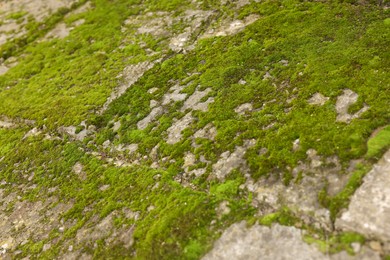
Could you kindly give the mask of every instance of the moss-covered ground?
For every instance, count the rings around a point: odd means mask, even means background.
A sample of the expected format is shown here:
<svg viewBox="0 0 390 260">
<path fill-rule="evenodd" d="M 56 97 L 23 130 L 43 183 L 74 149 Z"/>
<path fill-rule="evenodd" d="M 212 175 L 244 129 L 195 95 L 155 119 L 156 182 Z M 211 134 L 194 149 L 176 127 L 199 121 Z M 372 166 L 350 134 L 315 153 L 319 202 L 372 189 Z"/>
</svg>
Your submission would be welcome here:
<svg viewBox="0 0 390 260">
<path fill-rule="evenodd" d="M 0 46 L 0 55 L 5 59 L 16 56 L 19 64 L 0 77 L 0 114 L 19 122 L 13 128 L 0 128 L 0 188 L 7 194 L 17 192 L 23 200 L 38 201 L 53 196 L 74 206 L 60 217 L 75 224 L 63 232 L 54 229 L 45 240 L 30 239 L 27 244 L 17 245 L 18 256 L 48 259 L 62 255 L 71 243 L 75 249 L 101 259 L 135 258 L 140 259 L 197 259 L 206 253 L 224 229 L 233 223 L 243 220 L 268 224 L 276 221 L 286 225 L 295 225 L 302 221 L 285 206 L 270 215 L 259 216 L 251 193 L 241 186 L 247 181 L 240 169 L 233 171 L 223 180 L 214 178 L 212 166 L 226 150 L 232 152 L 246 140 L 255 138 L 256 142 L 245 154 L 250 176 L 254 181 L 274 175 L 286 185 L 303 177 L 292 176 L 291 169 L 306 161 L 308 149 L 315 149 L 322 157 L 337 156 L 341 165 L 340 174 L 347 174 L 351 160 L 362 159 L 341 192 L 331 197 L 326 189 L 318 191 L 319 202 L 330 210 L 332 219 L 347 205 L 350 197 L 359 186 L 364 175 L 390 146 L 390 36 L 389 10 L 371 3 L 356 4 L 351 1 L 252 1 L 238 10 L 233 3 L 221 4 L 204 0 L 198 5 L 184 0 L 166 1 L 144 0 L 91 0 L 92 9 L 72 16 L 72 11 L 87 1 L 80 1 L 68 9 L 63 8 L 40 23 L 30 18 L 25 35 Z M 187 9 L 214 10 L 214 24 L 225 20 L 241 19 L 256 13 L 260 18 L 235 35 L 198 39 L 193 50 L 176 53 L 168 49 L 169 39 L 137 33 L 137 25 L 124 23 L 127 18 L 163 10 L 173 17 L 180 17 Z M 214 98 L 207 111 L 191 111 L 195 119 L 183 133 L 183 138 L 173 145 L 166 142 L 168 127 L 191 110 L 181 111 L 182 100 L 165 107 L 165 112 L 143 130 L 137 129 L 137 122 L 150 114 L 150 100 L 161 101 L 165 93 L 176 84 L 185 85 L 183 92 L 190 95 L 197 90 L 212 89 L 201 101 Z M 106 243 L 103 237 L 95 243 L 76 244 L 77 231 L 87 226 L 92 217 L 105 218 L 113 212 L 120 212 L 125 208 L 138 213 L 140 218 L 128 218 L 122 213 L 115 215 L 115 227 L 134 228 L 132 247 L 117 243 Z M 129 65 L 162 58 L 161 62 L 157 63 L 100 115 L 99 110 L 113 89 L 124 82 L 118 75 Z M 349 123 L 337 122 L 335 104 L 345 88 L 359 94 L 358 100 L 348 111 L 353 114 L 367 104 L 370 109 Z M 311 233 L 332 236 L 324 247 L 353 252 L 349 246 L 352 241 L 365 242 L 362 235 L 319 230 L 302 224 Z M 120 168 L 106 161 L 106 157 L 120 156 L 123 160 L 132 161 L 134 155 L 112 151 L 102 146 L 108 139 L 114 145 L 138 144 L 140 163 Z M 57 132 L 60 126 L 79 126 L 82 121 L 97 127 L 95 133 L 80 142 Z M 69 24 L 80 19 L 85 19 L 84 23 L 71 31 L 68 38 L 38 41 L 61 20 Z M 177 179 L 183 172 L 184 157 L 190 151 L 199 162 L 193 168 L 206 167 L 206 173 L 199 177 L 192 176 L 185 181 L 191 185 L 182 185 Z M 218 130 L 214 141 L 198 137 L 192 146 L 192 135 L 210 123 Z M 44 134 L 23 138 L 31 128 L 20 119 L 35 120 L 34 127 L 59 138 L 45 138 Z M 317 92 L 329 98 L 323 106 L 313 106 L 306 101 Z M 241 116 L 233 110 L 243 103 L 251 103 L 254 109 Z M 216 209 L 224 200 L 229 203 L 230 213 L 220 216 Z M 86 177 L 83 181 L 73 171 L 75 163 L 82 164 Z M 177 23 L 166 29 L 174 35 L 181 33 L 185 27 Z M 19 19 L 27 14 L 15 12 L 8 19 Z M 159 145 L 157 160 L 148 155 Z M 293 142 L 300 139 L 300 149 L 293 151 Z M 204 23 L 200 33 L 205 32 L 210 24 Z M 120 129 L 113 129 L 113 122 L 120 122 Z M 157 169 L 150 166 L 156 160 L 160 163 Z M 159 89 L 153 94 L 147 91 L 155 87 Z M 44 244 L 51 244 L 50 249 L 43 250 Z"/>
</svg>

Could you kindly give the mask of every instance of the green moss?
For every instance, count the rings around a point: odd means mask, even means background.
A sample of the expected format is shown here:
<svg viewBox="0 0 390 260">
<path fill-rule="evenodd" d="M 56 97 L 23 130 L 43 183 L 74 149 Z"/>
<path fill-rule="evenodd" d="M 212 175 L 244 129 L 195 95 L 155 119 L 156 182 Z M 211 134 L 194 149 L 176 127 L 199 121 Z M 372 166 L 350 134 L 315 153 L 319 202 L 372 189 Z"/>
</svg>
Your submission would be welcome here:
<svg viewBox="0 0 390 260">
<path fill-rule="evenodd" d="M 350 232 L 344 232 L 342 233 L 319 238 L 315 238 L 309 235 L 304 236 L 304 240 L 308 243 L 317 245 L 320 250 L 325 253 L 333 254 L 345 250 L 351 255 L 355 254 L 351 244 L 353 243 L 364 244 L 366 240 L 361 234 Z"/>
<path fill-rule="evenodd" d="M 85 251 L 97 258 L 182 259 L 198 259 L 208 251 L 221 231 L 237 221 L 248 220 L 251 224 L 258 220 L 263 225 L 279 224 L 302 226 L 302 221 L 286 206 L 271 214 L 258 217 L 259 210 L 251 206 L 254 195 L 239 187 L 247 181 L 241 169 L 234 169 L 222 182 L 215 178 L 212 165 L 226 152 L 232 152 L 246 140 L 255 139 L 255 145 L 247 150 L 244 158 L 249 166 L 248 173 L 254 180 L 273 175 L 287 186 L 293 182 L 300 183 L 306 174 L 293 175 L 291 169 L 307 160 L 306 150 L 315 149 L 321 157 L 338 156 L 344 172 L 351 159 L 378 159 L 388 147 L 390 127 L 386 127 L 370 140 L 371 132 L 390 121 L 388 79 L 389 56 L 387 11 L 373 6 L 353 5 L 344 2 L 292 1 L 254 1 L 238 10 L 229 2 L 224 7 L 215 1 L 202 1 L 201 8 L 214 11 L 217 23 L 226 18 L 243 19 L 251 14 L 259 14 L 260 18 L 237 35 L 199 40 L 193 50 L 177 54 L 167 49 L 169 39 L 137 34 L 137 26 L 124 23 L 127 18 L 158 11 L 167 11 L 177 17 L 186 10 L 195 6 L 188 1 L 93 0 L 93 8 L 85 13 L 65 16 L 86 1 L 80 1 L 68 9 L 61 9 L 41 23 L 31 19 L 26 26 L 27 34 L 0 47 L 2 57 L 18 56 L 19 64 L 0 77 L 0 113 L 13 118 L 35 119 L 38 128 L 55 136 L 58 128 L 64 125 L 77 125 L 76 133 L 85 129 L 79 124 L 84 121 L 97 127 L 96 133 L 80 143 L 64 136 L 63 140 L 45 140 L 44 134 L 23 138 L 29 127 L 0 130 L 0 179 L 6 181 L 6 192 L 17 191 L 17 187 L 34 185 L 35 189 L 25 189 L 22 198 L 33 202 L 51 196 L 72 204 L 72 208 L 60 217 L 75 224 L 62 235 L 55 230 L 50 236 L 55 241 L 48 251 L 42 252 L 42 241 L 30 241 L 19 249 L 33 258 L 55 259 L 75 237 L 78 231 L 114 213 L 115 228 L 128 228 L 134 225 L 134 244 L 128 249 L 122 243 L 106 245 L 103 239 L 97 240 L 97 246 L 81 245 Z M 136 125 L 151 112 L 150 100 L 161 102 L 164 94 L 175 84 L 185 85 L 184 93 L 191 95 L 196 90 L 212 89 L 207 96 L 215 98 L 208 111 L 193 111 L 194 123 L 182 133 L 184 137 L 174 145 L 166 143 L 167 129 L 186 113 L 180 111 L 183 101 L 164 106 L 164 113 L 142 131 Z M 101 114 L 96 113 L 116 86 L 124 83 L 118 76 L 127 65 L 164 58 L 146 73 Z M 345 207 L 371 165 L 365 162 L 354 172 L 344 189 L 334 197 L 328 196 L 326 188 L 318 194 L 320 202 L 330 210 L 332 220 Z M 350 113 L 356 112 L 365 104 L 371 106 L 369 110 L 349 124 L 336 122 L 335 102 L 346 87 L 358 93 L 360 100 L 350 108 Z M 351 242 L 364 243 L 364 237 L 353 233 L 325 234 L 329 237 L 307 238 L 329 251 L 351 250 Z M 84 24 L 74 29 L 66 39 L 36 42 L 61 20 L 68 24 L 81 18 L 86 20 Z M 197 162 L 190 169 L 206 168 L 206 173 L 199 177 L 191 176 L 180 184 L 173 179 L 183 175 L 184 155 L 188 152 L 195 154 Z M 138 144 L 138 154 L 128 154 L 101 148 L 106 139 L 114 145 Z M 215 125 L 217 133 L 214 141 L 203 138 L 192 139 L 193 133 L 209 124 Z M 310 106 L 307 101 L 317 91 L 330 98 L 323 106 Z M 139 165 L 118 168 L 107 161 L 115 157 L 128 161 L 139 160 Z M 151 169 L 150 151 L 159 144 L 158 155 L 160 169 Z M 254 109 L 240 116 L 234 110 L 243 103 L 251 103 Z M 216 211 L 221 202 L 229 202 L 230 213 L 219 217 Z M 183 20 L 171 25 L 175 36 L 186 27 Z M 138 219 L 127 219 L 121 211 L 126 208 L 140 215 Z M 75 174 L 73 168 L 77 162 L 83 165 L 84 180 Z M 122 123 L 119 131 L 112 131 L 113 121 Z M 300 149 L 293 152 L 293 142 L 299 138 Z M 147 92 L 153 87 L 159 88 L 153 95 Z M 106 191 L 99 190 L 103 185 L 109 185 Z M 47 191 L 54 187 L 58 187 L 52 194 Z M 150 51 L 160 52 L 148 57 Z M 205 23 L 199 31 L 207 30 Z M 34 172 L 34 179 L 27 180 Z"/>
<path fill-rule="evenodd" d="M 300 222 L 299 218 L 297 218 L 289 208 L 285 207 L 282 208 L 282 209 L 274 213 L 269 214 L 264 216 L 260 218 L 259 222 L 261 225 L 265 225 L 269 226 L 273 224 L 274 223 L 278 223 L 282 225 L 291 226 L 295 224 Z"/>
<path fill-rule="evenodd" d="M 21 11 L 17 12 L 11 13 L 6 16 L 6 19 L 9 19 L 18 20 L 26 15 L 27 13 L 23 11 Z"/>
<path fill-rule="evenodd" d="M 368 140 L 367 145 L 368 147 L 366 155 L 367 158 L 373 158 L 378 159 L 379 155 L 385 151 L 390 145 L 390 126 L 387 126 L 382 129 L 373 137 Z"/>
</svg>

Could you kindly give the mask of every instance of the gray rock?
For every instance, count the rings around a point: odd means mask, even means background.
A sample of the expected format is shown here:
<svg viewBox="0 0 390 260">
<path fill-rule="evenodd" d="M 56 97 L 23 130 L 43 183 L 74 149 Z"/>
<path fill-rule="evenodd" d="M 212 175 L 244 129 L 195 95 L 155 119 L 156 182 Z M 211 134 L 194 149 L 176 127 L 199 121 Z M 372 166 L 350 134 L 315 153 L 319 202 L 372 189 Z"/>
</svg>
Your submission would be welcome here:
<svg viewBox="0 0 390 260">
<path fill-rule="evenodd" d="M 336 121 L 341 122 L 349 123 L 352 120 L 360 117 L 363 113 L 369 109 L 369 106 L 365 105 L 364 105 L 362 109 L 361 109 L 353 115 L 348 113 L 348 110 L 350 106 L 357 102 L 358 98 L 358 94 L 349 89 L 345 89 L 342 95 L 341 95 L 337 98 L 336 105 L 337 116 Z"/>
<path fill-rule="evenodd" d="M 337 229 L 359 232 L 369 237 L 377 238 L 386 242 L 390 242 L 390 188 L 390 149 L 365 177 L 362 185 L 351 198 L 351 202 L 347 211 L 342 214 L 340 218 L 337 219 L 335 224 Z"/>
<path fill-rule="evenodd" d="M 302 260 L 309 259 L 328 259 L 314 247 L 310 246 L 302 241 L 302 231 L 293 227 L 287 227 L 276 224 L 271 227 L 256 225 L 249 228 L 246 227 L 246 222 L 240 222 L 233 225 L 226 230 L 218 241 L 214 244 L 214 248 L 202 260 L 231 259 L 243 260 L 256 259 L 268 260 L 283 259 L 298 259 Z"/>
<path fill-rule="evenodd" d="M 309 104 L 312 105 L 317 105 L 321 106 L 325 104 L 329 99 L 329 97 L 326 97 L 320 93 L 315 93 L 308 101 Z"/>
<path fill-rule="evenodd" d="M 373 251 L 364 246 L 358 255 L 352 256 L 345 251 L 332 255 L 322 253 L 315 245 L 309 245 L 302 240 L 303 231 L 294 227 L 282 226 L 278 224 L 274 224 L 270 227 L 262 226 L 256 224 L 249 228 L 246 227 L 246 222 L 242 221 L 229 227 L 215 243 L 213 249 L 202 258 L 204 260 L 230 259 L 241 260 L 271 260 L 288 259 L 311 260 L 333 260 L 364 259 L 369 260 L 380 259 L 379 253 Z"/>
<path fill-rule="evenodd" d="M 182 118 L 173 123 L 172 126 L 167 129 L 168 134 L 167 143 L 170 144 L 174 144 L 180 141 L 182 136 L 182 131 L 188 127 L 193 121 L 194 119 L 191 114 L 191 112 L 189 112 Z"/>
</svg>

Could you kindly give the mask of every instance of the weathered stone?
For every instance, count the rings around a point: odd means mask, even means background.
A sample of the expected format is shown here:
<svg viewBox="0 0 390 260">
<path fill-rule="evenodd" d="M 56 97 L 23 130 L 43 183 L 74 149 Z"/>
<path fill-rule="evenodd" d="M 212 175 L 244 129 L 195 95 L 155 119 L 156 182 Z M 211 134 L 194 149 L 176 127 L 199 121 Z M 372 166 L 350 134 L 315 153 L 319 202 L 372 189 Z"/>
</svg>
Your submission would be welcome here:
<svg viewBox="0 0 390 260">
<path fill-rule="evenodd" d="M 345 251 L 332 255 L 324 254 L 314 245 L 306 244 L 303 240 L 303 231 L 294 227 L 282 226 L 278 224 L 274 224 L 270 227 L 262 226 L 256 224 L 248 228 L 245 221 L 231 225 L 214 244 L 214 248 L 201 259 L 206 260 L 233 259 L 242 260 L 264 260 L 287 259 L 314 260 L 345 260 L 360 259 L 371 260 L 371 259 L 380 260 L 380 255 L 367 248 L 363 248 L 356 256 L 351 256 Z"/>
<path fill-rule="evenodd" d="M 326 97 L 320 93 L 315 93 L 309 100 L 308 98 L 308 103 L 311 105 L 317 105 L 321 106 L 325 104 L 329 99 L 329 97 Z"/>
<path fill-rule="evenodd" d="M 234 110 L 237 114 L 241 115 L 245 115 L 246 112 L 249 112 L 253 110 L 253 105 L 250 103 L 245 103 L 235 108 Z"/>
<path fill-rule="evenodd" d="M 142 130 L 144 129 L 153 121 L 159 116 L 164 112 L 162 111 L 164 111 L 162 107 L 157 107 L 153 108 L 149 115 L 144 118 L 145 119 L 140 120 L 137 124 L 138 129 Z"/>
<path fill-rule="evenodd" d="M 217 132 L 216 128 L 211 124 L 207 124 L 204 128 L 199 130 L 194 134 L 194 138 L 202 138 L 212 140 L 214 140 L 216 136 Z"/>
<path fill-rule="evenodd" d="M 183 112 L 187 109 L 198 110 L 203 111 L 207 111 L 208 104 L 213 102 L 214 100 L 211 98 L 210 97 L 207 101 L 200 103 L 201 99 L 207 95 L 211 90 L 209 87 L 207 90 L 201 91 L 196 90 L 184 103 L 182 108 L 181 109 L 182 113 Z"/>
<path fill-rule="evenodd" d="M 248 229 L 245 222 L 240 222 L 231 226 L 224 232 L 219 240 L 214 245 L 214 247 L 202 260 L 229 259 L 241 259 L 245 260 L 254 259 L 309 259 L 324 259 L 324 256 L 317 250 L 304 243 L 302 239 L 301 231 L 292 227 L 285 227 L 277 224 L 272 226 L 271 228 L 263 226 L 255 225 Z"/>
<path fill-rule="evenodd" d="M 367 236 L 367 237 L 376 238 L 386 242 L 390 242 L 390 221 L 389 223 L 390 215 L 390 150 L 389 150 L 364 178 L 361 186 L 352 197 L 348 210 L 343 213 L 340 218 L 337 219 L 335 224 L 337 229 L 359 232 Z"/>
<path fill-rule="evenodd" d="M 217 163 L 212 166 L 213 171 L 213 175 L 215 175 L 219 180 L 223 180 L 231 171 L 235 169 L 239 169 L 243 171 L 247 171 L 247 166 L 246 161 L 244 158 L 247 149 L 254 146 L 256 141 L 254 140 L 246 140 L 243 146 L 236 146 L 235 150 L 232 154 L 228 151 L 227 151 L 221 154 L 220 158 L 217 162 Z"/>
<path fill-rule="evenodd" d="M 359 111 L 352 115 L 348 113 L 348 110 L 350 106 L 357 102 L 358 98 L 358 94 L 349 89 L 345 89 L 342 95 L 341 95 L 337 98 L 336 105 L 337 116 L 336 121 L 348 123 L 352 120 L 360 117 L 363 113 L 369 109 L 369 108 L 370 107 L 365 104 L 364 105 Z"/>
<path fill-rule="evenodd" d="M 180 141 L 182 136 L 182 131 L 188 127 L 193 121 L 194 119 L 191 114 L 191 112 L 189 112 L 182 118 L 173 123 L 172 126 L 167 129 L 168 134 L 167 143 L 170 144 L 174 144 Z"/>
<path fill-rule="evenodd" d="M 244 18 L 244 20 L 226 21 L 223 22 L 219 28 L 212 28 L 207 31 L 206 32 L 201 38 L 208 38 L 218 36 L 222 36 L 233 35 L 238 33 L 245 29 L 245 27 L 253 23 L 260 18 L 258 17 L 260 16 L 252 14 Z"/>
<path fill-rule="evenodd" d="M 184 93 L 180 93 L 184 88 L 184 86 L 176 85 L 172 87 L 171 87 L 168 93 L 164 94 L 163 98 L 162 99 L 162 105 L 167 105 L 171 103 L 171 102 L 175 102 L 185 100 L 185 99 L 187 96 L 188 95 Z"/>
</svg>

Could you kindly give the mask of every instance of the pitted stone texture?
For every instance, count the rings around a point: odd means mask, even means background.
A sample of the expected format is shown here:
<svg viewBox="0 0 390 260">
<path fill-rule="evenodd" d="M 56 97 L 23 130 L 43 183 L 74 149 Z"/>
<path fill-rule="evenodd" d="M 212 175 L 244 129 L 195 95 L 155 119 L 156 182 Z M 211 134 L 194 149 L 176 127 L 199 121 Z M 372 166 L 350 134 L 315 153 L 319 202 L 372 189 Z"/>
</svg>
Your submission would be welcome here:
<svg viewBox="0 0 390 260">
<path fill-rule="evenodd" d="M 0 121 L 0 128 L 12 128 L 16 126 L 16 124 L 10 121 Z"/>
<path fill-rule="evenodd" d="M 193 121 L 194 119 L 191 114 L 191 112 L 189 112 L 182 118 L 173 123 L 171 127 L 169 127 L 167 131 L 168 133 L 167 143 L 170 144 L 174 144 L 180 141 L 182 137 L 182 131 L 188 127 Z"/>
<path fill-rule="evenodd" d="M 144 118 L 145 119 L 140 120 L 137 124 L 138 129 L 142 130 L 144 129 L 153 121 L 159 116 L 164 112 L 162 111 L 164 111 L 162 107 L 157 107 L 153 108 L 149 115 Z"/>
<path fill-rule="evenodd" d="M 194 48 L 194 46 L 191 41 L 192 37 L 195 40 L 197 35 L 200 31 L 204 22 L 209 20 L 212 16 L 213 12 L 211 11 L 195 10 L 187 10 L 181 18 L 184 22 L 185 21 L 188 25 L 182 33 L 172 38 L 171 39 L 169 45 L 170 49 L 177 52 L 184 50 L 190 50 Z"/>
<path fill-rule="evenodd" d="M 379 254 L 365 247 L 354 257 L 345 252 L 341 252 L 334 255 L 328 255 L 321 252 L 313 245 L 309 245 L 303 241 L 303 231 L 294 227 L 282 226 L 276 223 L 270 227 L 262 226 L 256 224 L 249 228 L 246 227 L 246 222 L 242 221 L 229 227 L 215 243 L 213 249 L 202 258 L 204 260 L 220 260 L 224 259 L 228 260 L 232 259 L 239 260 L 275 260 L 288 259 L 311 260 L 353 260 L 351 259 L 380 260 Z"/>
<path fill-rule="evenodd" d="M 253 23 L 259 19 L 259 16 L 253 14 L 248 16 L 243 20 L 227 21 L 223 22 L 219 28 L 213 28 L 208 30 L 205 34 L 200 37 L 203 38 L 208 38 L 218 36 L 224 36 L 233 35 L 238 33 L 245 29 L 245 27 Z"/>
<path fill-rule="evenodd" d="M 45 202 L 39 201 L 34 202 L 22 201 L 21 197 L 14 193 L 4 196 L 2 192 L 0 192 L 0 259 L 2 259 L 1 251 L 3 251 L 5 259 L 10 259 L 6 257 L 13 255 L 12 252 L 19 246 L 27 241 L 42 241 L 49 238 L 49 234 L 60 227 L 61 223 L 60 222 L 61 215 L 68 211 L 74 205 L 68 202 L 67 204 L 61 203 L 56 197 L 47 197 Z M 24 189 L 28 189 L 31 187 L 24 187 Z M 11 210 L 9 210 L 12 204 Z"/>
<path fill-rule="evenodd" d="M 362 109 L 361 109 L 354 114 L 353 115 L 348 113 L 348 110 L 350 106 L 357 102 L 358 98 L 358 94 L 349 89 L 345 89 L 342 95 L 341 95 L 337 98 L 336 105 L 337 116 L 336 121 L 341 122 L 349 123 L 354 119 L 358 118 L 365 112 L 370 108 L 365 104 Z"/>
<path fill-rule="evenodd" d="M 264 260 L 268 259 L 272 260 L 277 259 L 325 259 L 324 255 L 315 248 L 311 247 L 302 241 L 302 236 L 301 231 L 293 227 L 287 227 L 276 224 L 270 227 L 255 225 L 249 228 L 246 227 L 245 221 L 231 225 L 225 232 L 224 232 L 219 240 L 214 244 L 214 248 L 202 260 L 231 259 L 243 260 L 256 259 L 260 259 Z"/>
<path fill-rule="evenodd" d="M 215 101 L 214 100 L 211 96 L 207 101 L 203 102 L 200 102 L 202 98 L 206 96 L 211 90 L 209 87 L 207 90 L 201 91 L 197 90 L 185 101 L 181 110 L 183 112 L 187 109 L 197 110 L 205 112 L 208 108 L 208 104 L 209 104 Z"/>
<path fill-rule="evenodd" d="M 348 210 L 342 214 L 340 218 L 337 219 L 335 224 L 337 229 L 359 232 L 371 238 L 376 238 L 388 243 L 390 242 L 390 175 L 390 150 L 389 150 L 364 178 L 362 186 L 358 189 L 352 197 Z"/>
<path fill-rule="evenodd" d="M 86 137 L 94 132 L 92 129 L 88 128 L 84 121 L 79 125 L 84 127 L 84 129 L 83 130 L 77 133 L 76 132 L 77 128 L 74 126 L 67 126 L 69 127 L 62 126 L 58 128 L 58 132 L 62 134 L 66 134 L 70 136 L 72 139 L 80 141 L 83 141 Z"/>
<path fill-rule="evenodd" d="M 163 98 L 162 99 L 162 105 L 167 105 L 171 103 L 172 102 L 176 102 L 185 100 L 187 96 L 187 94 L 181 92 L 184 88 L 184 86 L 176 85 L 172 87 L 171 87 L 169 91 L 169 93 L 164 94 Z"/>
<path fill-rule="evenodd" d="M 236 146 L 235 151 L 231 153 L 227 151 L 221 154 L 220 158 L 217 163 L 212 166 L 213 173 L 219 180 L 223 180 L 231 171 L 235 169 L 239 169 L 246 172 L 248 168 L 246 161 L 244 157 L 246 153 L 247 149 L 253 147 L 257 141 L 252 139 L 253 140 L 246 140 L 243 146 Z"/>
<path fill-rule="evenodd" d="M 315 93 L 309 100 L 308 98 L 308 103 L 311 105 L 317 105 L 321 106 L 325 104 L 329 99 L 329 97 L 326 97 L 320 93 Z"/>
<path fill-rule="evenodd" d="M 253 109 L 253 105 L 250 103 L 245 103 L 235 108 L 234 110 L 237 114 L 241 115 L 245 115 L 246 112 L 251 112 Z"/>
<path fill-rule="evenodd" d="M 169 36 L 170 32 L 166 29 L 173 25 L 173 19 L 169 12 L 149 12 L 143 15 L 132 16 L 125 21 L 125 25 L 138 26 L 137 33 L 144 34 L 150 34 L 155 37 L 159 38 Z"/>
<path fill-rule="evenodd" d="M 2 21 L 0 25 L 0 46 L 9 40 L 17 38 L 23 36 L 26 32 L 26 30 L 21 28 L 27 23 L 27 16 L 32 15 L 37 21 L 41 22 L 47 17 L 62 7 L 70 7 L 72 3 L 77 2 L 74 0 L 48 0 L 44 1 L 30 0 L 12 0 L 8 1 L 0 1 L 0 21 Z M 22 19 L 22 22 L 18 19 L 9 19 L 8 15 L 17 12 L 22 12 L 27 12 Z"/>
<path fill-rule="evenodd" d="M 255 202 L 259 205 L 265 205 L 271 208 L 263 209 L 259 206 L 260 214 L 267 214 L 279 209 L 284 206 L 288 206 L 294 213 L 302 218 L 306 224 L 312 224 L 318 227 L 331 231 L 333 226 L 330 217 L 330 212 L 319 203 L 318 198 L 318 193 L 322 190 L 327 187 L 329 192 L 333 194 L 341 190 L 346 183 L 348 175 L 340 176 L 340 172 L 342 168 L 338 158 L 334 156 L 323 158 L 313 149 L 309 149 L 307 153 L 307 158 L 306 162 L 299 162 L 297 166 L 292 169 L 288 169 L 295 179 L 286 186 L 281 180 L 282 176 L 277 173 L 273 173 L 266 177 L 261 178 L 255 182 L 249 175 L 245 184 L 246 188 L 255 195 Z"/>
<path fill-rule="evenodd" d="M 83 18 L 72 23 L 71 26 L 68 27 L 64 22 L 59 23 L 49 32 L 45 35 L 44 40 L 49 40 L 54 38 L 61 39 L 65 38 L 65 37 L 69 36 L 70 32 L 76 28 L 77 27 L 85 23 L 85 21 Z"/>
<path fill-rule="evenodd" d="M 194 138 L 202 138 L 212 140 L 214 140 L 216 136 L 217 132 L 217 128 L 210 123 L 209 123 L 204 128 L 199 130 L 194 134 Z"/>
<path fill-rule="evenodd" d="M 0 76 L 3 75 L 8 72 L 9 68 L 6 66 L 2 64 L 0 64 Z"/>
</svg>

